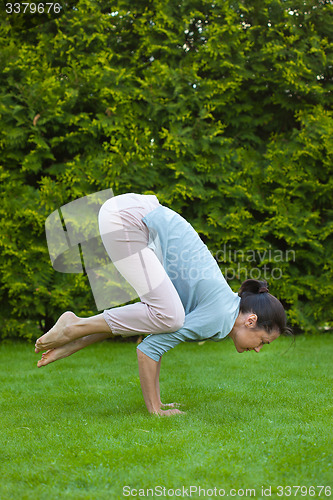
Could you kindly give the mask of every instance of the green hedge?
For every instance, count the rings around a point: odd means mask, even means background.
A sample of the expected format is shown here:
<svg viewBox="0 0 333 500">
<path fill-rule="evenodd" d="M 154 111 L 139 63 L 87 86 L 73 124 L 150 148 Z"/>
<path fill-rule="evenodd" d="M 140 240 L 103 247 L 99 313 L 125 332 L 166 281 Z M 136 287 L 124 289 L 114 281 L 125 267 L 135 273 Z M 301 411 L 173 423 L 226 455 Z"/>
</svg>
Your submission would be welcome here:
<svg viewBox="0 0 333 500">
<path fill-rule="evenodd" d="M 290 323 L 297 329 L 313 332 L 332 323 L 332 155 L 333 151 L 332 86 L 333 67 L 331 25 L 333 6 L 328 0 L 260 0 L 239 1 L 211 0 L 92 1 L 80 0 L 77 6 L 58 19 L 27 31 L 12 29 L 8 20 L 2 23 L 0 39 L 0 137 L 1 219 L 0 258 L 1 338 L 12 337 L 32 338 L 50 327 L 62 311 L 69 309 L 80 315 L 95 314 L 96 310 L 86 276 L 60 274 L 51 268 L 44 232 L 45 219 L 53 210 L 74 199 L 110 187 L 117 194 L 127 192 L 156 193 L 162 203 L 179 212 L 191 222 L 217 259 L 232 288 L 237 290 L 243 278 L 261 276 L 269 281 L 271 291 L 287 306 Z"/>
</svg>

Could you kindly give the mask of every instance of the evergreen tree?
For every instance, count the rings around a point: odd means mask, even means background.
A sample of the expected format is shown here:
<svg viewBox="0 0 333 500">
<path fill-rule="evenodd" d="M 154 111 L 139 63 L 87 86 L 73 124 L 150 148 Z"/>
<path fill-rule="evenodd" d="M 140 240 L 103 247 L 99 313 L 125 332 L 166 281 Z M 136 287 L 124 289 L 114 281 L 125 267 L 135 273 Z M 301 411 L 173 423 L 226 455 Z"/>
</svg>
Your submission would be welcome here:
<svg viewBox="0 0 333 500">
<path fill-rule="evenodd" d="M 109 187 L 117 194 L 126 192 L 155 193 L 162 203 L 179 212 L 190 221 L 216 257 L 235 292 L 245 277 L 263 277 L 269 281 L 271 292 L 280 297 L 288 308 L 290 321 L 297 328 L 313 332 L 332 321 L 332 62 L 332 3 L 328 0 L 252 0 L 242 1 L 208 0 L 95 1 L 81 0 L 60 17 L 25 31 L 10 24 L 9 14 L 2 22 L 0 37 L 0 135 L 1 217 L 0 258 L 1 336 L 37 337 L 36 328 L 47 330 L 63 310 L 70 309 L 81 315 L 97 313 L 86 276 L 62 274 L 52 270 L 45 239 L 44 222 L 50 213 L 70 201 Z"/>
</svg>

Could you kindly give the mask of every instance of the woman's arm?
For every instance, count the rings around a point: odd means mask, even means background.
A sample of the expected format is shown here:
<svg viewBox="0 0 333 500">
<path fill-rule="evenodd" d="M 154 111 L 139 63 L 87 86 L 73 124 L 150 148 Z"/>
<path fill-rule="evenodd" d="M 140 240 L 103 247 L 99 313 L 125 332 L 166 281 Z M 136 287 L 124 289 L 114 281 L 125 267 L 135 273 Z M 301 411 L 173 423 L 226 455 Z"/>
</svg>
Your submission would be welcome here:
<svg viewBox="0 0 333 500">
<path fill-rule="evenodd" d="M 137 350 L 140 382 L 144 399 L 149 413 L 168 416 L 182 412 L 177 409 L 167 410 L 162 410 L 159 391 L 159 372 L 161 359 L 158 363 L 139 350 Z"/>
<path fill-rule="evenodd" d="M 169 407 L 173 408 L 178 406 L 181 404 L 177 403 L 165 403 L 165 404 L 161 402 L 160 394 L 159 379 L 160 370 L 162 357 L 161 357 L 158 363 L 156 378 L 156 389 L 159 400 L 160 406 L 159 404 L 160 408 L 165 408 Z"/>
<path fill-rule="evenodd" d="M 156 379 L 158 372 L 158 363 L 143 353 L 138 349 L 138 361 L 140 382 L 145 403 L 149 413 L 158 413 L 160 406 L 159 395 L 157 394 Z"/>
</svg>

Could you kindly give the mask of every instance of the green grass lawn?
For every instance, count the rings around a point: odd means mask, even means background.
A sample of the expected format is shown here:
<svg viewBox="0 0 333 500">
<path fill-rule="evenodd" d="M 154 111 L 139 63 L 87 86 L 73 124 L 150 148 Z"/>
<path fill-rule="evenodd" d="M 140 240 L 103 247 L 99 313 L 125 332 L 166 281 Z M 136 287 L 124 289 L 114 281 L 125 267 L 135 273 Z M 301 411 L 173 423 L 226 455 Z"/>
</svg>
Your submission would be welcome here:
<svg viewBox="0 0 333 500">
<path fill-rule="evenodd" d="M 292 348 L 290 339 L 281 338 L 260 352 L 236 353 L 232 341 L 182 344 L 163 357 L 161 373 L 161 393 L 163 402 L 180 401 L 186 414 L 168 418 L 148 415 L 143 401 L 138 376 L 135 344 L 107 342 L 91 346 L 70 357 L 40 369 L 35 368 L 38 357 L 31 346 L 19 343 L 0 346 L 1 400 L 0 499 L 70 499 L 173 498 L 185 497 L 198 498 L 221 498 L 223 493 L 231 498 L 267 498 L 271 486 L 271 498 L 287 498 L 289 490 L 277 487 L 303 486 L 302 490 L 291 489 L 290 498 L 329 498 L 330 488 L 320 490 L 319 486 L 332 487 L 332 379 L 333 335 L 326 334 L 315 337 L 298 337 Z M 316 490 L 305 490 L 313 485 Z"/>
</svg>

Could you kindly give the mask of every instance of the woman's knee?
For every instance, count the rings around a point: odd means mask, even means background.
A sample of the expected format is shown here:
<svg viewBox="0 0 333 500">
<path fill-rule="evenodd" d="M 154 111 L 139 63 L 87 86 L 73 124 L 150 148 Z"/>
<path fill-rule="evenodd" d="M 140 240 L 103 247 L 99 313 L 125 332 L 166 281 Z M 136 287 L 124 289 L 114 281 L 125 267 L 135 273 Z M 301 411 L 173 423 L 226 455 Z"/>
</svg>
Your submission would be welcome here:
<svg viewBox="0 0 333 500">
<path fill-rule="evenodd" d="M 173 326 L 177 329 L 173 331 L 175 331 L 179 330 L 183 325 L 185 321 L 185 312 L 184 308 L 182 304 L 180 304 L 180 305 L 177 309 L 177 313 L 176 313 Z"/>
<path fill-rule="evenodd" d="M 174 332 L 178 330 L 183 326 L 185 319 L 185 313 L 184 309 L 182 305 L 180 305 L 175 308 L 172 314 L 165 315 L 161 320 L 163 324 L 162 326 L 164 333 L 170 333 Z"/>
</svg>

